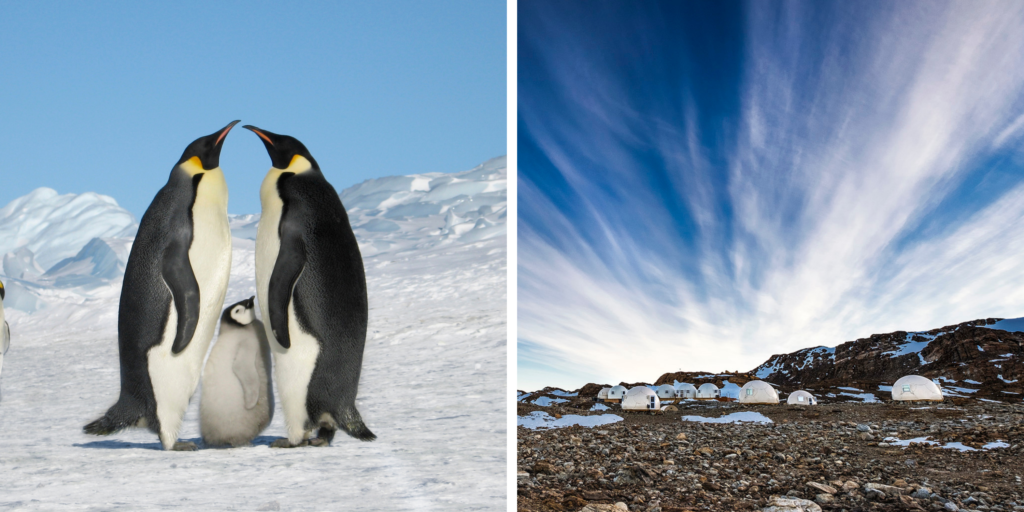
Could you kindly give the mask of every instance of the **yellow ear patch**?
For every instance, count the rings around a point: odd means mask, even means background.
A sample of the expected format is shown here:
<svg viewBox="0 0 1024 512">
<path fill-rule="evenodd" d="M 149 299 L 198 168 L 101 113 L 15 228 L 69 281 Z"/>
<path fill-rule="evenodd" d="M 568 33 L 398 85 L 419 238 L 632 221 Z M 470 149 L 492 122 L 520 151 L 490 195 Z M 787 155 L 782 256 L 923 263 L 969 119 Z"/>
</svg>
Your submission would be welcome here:
<svg viewBox="0 0 1024 512">
<path fill-rule="evenodd" d="M 206 172 L 202 165 L 201 161 L 198 156 L 194 156 L 183 162 L 179 166 L 191 176 L 194 176 L 199 173 Z"/>
<path fill-rule="evenodd" d="M 299 155 L 294 155 L 290 163 L 284 171 L 291 172 L 298 174 L 309 170 L 312 166 L 308 159 L 303 156 Z"/>
</svg>

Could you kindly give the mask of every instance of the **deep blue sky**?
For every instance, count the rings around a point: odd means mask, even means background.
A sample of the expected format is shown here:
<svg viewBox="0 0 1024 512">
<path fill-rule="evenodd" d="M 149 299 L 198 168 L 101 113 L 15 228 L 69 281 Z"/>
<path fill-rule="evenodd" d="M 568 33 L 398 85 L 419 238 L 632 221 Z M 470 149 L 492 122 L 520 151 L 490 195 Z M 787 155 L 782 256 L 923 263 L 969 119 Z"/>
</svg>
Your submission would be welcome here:
<svg viewBox="0 0 1024 512">
<path fill-rule="evenodd" d="M 337 190 L 373 177 L 424 172 L 465 170 L 506 151 L 506 2 L 473 0 L 420 2 L 409 0 L 362 2 L 6 2 L 0 9 L 0 196 L 0 206 L 43 185 L 63 193 L 92 191 L 108 194 L 139 218 L 188 143 L 236 119 L 303 140 Z M 230 188 L 230 213 L 259 212 L 258 186 L 271 163 L 256 135 L 237 127 L 228 137 L 220 161 Z"/>
<path fill-rule="evenodd" d="M 1024 5 L 1010 0 L 964 4 L 952 2 L 619 2 L 520 0 L 518 20 L 518 259 L 518 377 L 520 390 L 555 385 L 573 389 L 587 382 L 654 381 L 663 371 L 748 371 L 771 355 L 896 330 L 928 329 L 981 317 L 1024 316 L 1024 149 L 1024 55 L 1011 49 L 1024 48 Z"/>
</svg>

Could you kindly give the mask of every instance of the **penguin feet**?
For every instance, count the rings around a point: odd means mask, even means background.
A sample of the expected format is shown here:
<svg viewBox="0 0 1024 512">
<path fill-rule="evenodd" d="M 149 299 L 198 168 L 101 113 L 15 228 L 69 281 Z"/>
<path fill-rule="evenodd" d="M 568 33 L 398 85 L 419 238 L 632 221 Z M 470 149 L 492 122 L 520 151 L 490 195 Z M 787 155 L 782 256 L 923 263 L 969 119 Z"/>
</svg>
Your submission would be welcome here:
<svg viewBox="0 0 1024 512">
<path fill-rule="evenodd" d="M 328 427 L 320 427 L 317 433 L 317 437 L 310 439 L 309 444 L 312 446 L 320 447 L 329 446 L 335 434 L 336 430 Z"/>
<path fill-rule="evenodd" d="M 175 442 L 172 449 L 174 451 L 197 451 L 198 449 L 197 445 L 194 442 Z"/>
<path fill-rule="evenodd" d="M 270 444 L 270 448 L 295 448 L 302 447 L 306 446 L 310 444 L 308 440 L 304 440 L 297 444 L 293 444 L 285 437 L 277 439 Z"/>
</svg>

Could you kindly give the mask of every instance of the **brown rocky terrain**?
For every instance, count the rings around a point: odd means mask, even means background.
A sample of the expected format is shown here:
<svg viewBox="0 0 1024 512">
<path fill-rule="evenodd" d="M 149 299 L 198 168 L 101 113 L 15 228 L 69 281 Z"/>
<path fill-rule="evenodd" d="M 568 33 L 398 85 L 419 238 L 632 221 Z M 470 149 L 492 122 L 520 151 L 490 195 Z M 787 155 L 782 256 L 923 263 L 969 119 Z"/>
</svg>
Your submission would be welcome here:
<svg viewBox="0 0 1024 512">
<path fill-rule="evenodd" d="M 833 348 L 817 347 L 774 356 L 749 373 L 674 372 L 661 375 L 652 385 L 679 382 L 741 385 L 759 378 L 776 386 L 784 403 L 787 393 L 805 388 L 817 396 L 821 405 L 810 407 L 686 401 L 656 414 L 625 412 L 616 404 L 595 405 L 596 394 L 609 384 L 592 383 L 574 391 L 550 388 L 518 395 L 518 509 L 530 511 L 679 512 L 689 510 L 838 511 L 939 510 L 1024 511 L 1024 333 L 989 328 L 1001 319 L 983 319 L 920 332 L 899 331 L 850 341 Z M 913 404 L 891 402 L 890 387 L 901 375 L 919 374 L 942 382 L 943 403 Z M 708 423 L 681 420 L 686 416 L 716 418 L 737 412 L 758 413 L 767 423 Z M 596 419 L 615 422 L 594 426 L 578 426 Z M 621 383 L 629 387 L 648 383 Z M 560 422 L 577 424 L 558 428 Z"/>
<path fill-rule="evenodd" d="M 902 375 L 916 374 L 931 378 L 943 378 L 944 383 L 956 383 L 957 387 L 978 390 L 958 392 L 976 398 L 1004 401 L 1020 402 L 1024 392 L 1024 333 L 999 330 L 980 326 L 995 324 L 999 319 L 988 318 L 920 332 L 899 331 L 886 334 L 878 334 L 841 344 L 834 348 L 818 347 L 805 349 L 788 354 L 775 355 L 751 372 L 763 380 L 787 388 L 851 386 L 864 389 L 892 383 Z"/>
<path fill-rule="evenodd" d="M 535 413 L 555 416 L 615 414 L 624 420 L 596 427 L 575 426 L 545 430 L 517 429 L 518 509 L 526 511 L 614 511 L 616 502 L 631 511 L 668 512 L 707 510 L 832 510 L 836 511 L 891 510 L 1024 510 L 1024 406 L 971 401 L 959 407 L 948 403 L 933 405 L 844 403 L 804 407 L 777 405 L 750 406 L 718 402 L 687 402 L 664 414 L 624 413 L 612 404 L 612 411 L 589 412 L 594 402 L 581 399 L 579 408 L 562 403 L 546 408 L 520 402 L 517 413 L 522 417 Z M 683 422 L 681 416 L 717 417 L 741 411 L 760 413 L 773 424 Z M 895 440 L 921 439 L 938 445 L 913 444 L 899 447 Z M 975 450 L 962 451 L 941 446 L 956 442 Z"/>
</svg>

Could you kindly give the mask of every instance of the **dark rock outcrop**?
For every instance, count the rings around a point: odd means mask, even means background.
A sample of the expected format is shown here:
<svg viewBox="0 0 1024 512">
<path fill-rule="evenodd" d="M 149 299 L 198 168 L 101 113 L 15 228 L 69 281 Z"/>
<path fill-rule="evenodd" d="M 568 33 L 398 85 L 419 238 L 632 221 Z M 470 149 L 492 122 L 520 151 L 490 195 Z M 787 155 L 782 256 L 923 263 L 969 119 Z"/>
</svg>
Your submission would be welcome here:
<svg viewBox="0 0 1024 512">
<path fill-rule="evenodd" d="M 965 391 L 970 397 L 1019 401 L 1024 393 L 1024 333 L 999 330 L 982 326 L 994 324 L 1001 319 L 988 318 L 920 332 L 900 331 L 875 335 L 844 343 L 834 348 L 818 347 L 805 349 L 788 354 L 775 355 L 751 372 L 763 380 L 788 388 L 862 385 L 866 388 L 880 384 L 890 384 L 904 375 L 916 374 L 931 378 L 943 378 L 945 382 L 979 391 Z"/>
</svg>

